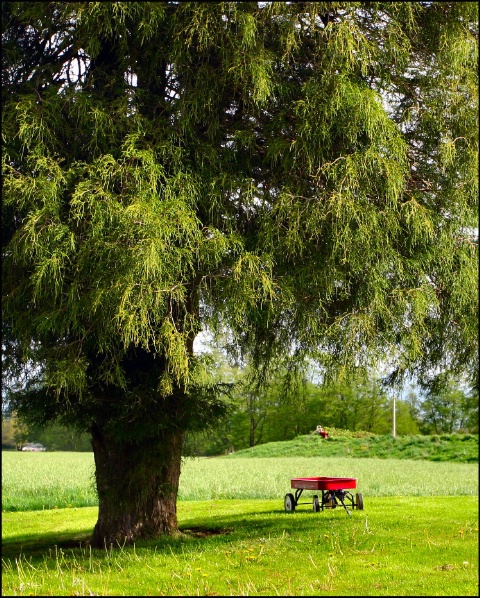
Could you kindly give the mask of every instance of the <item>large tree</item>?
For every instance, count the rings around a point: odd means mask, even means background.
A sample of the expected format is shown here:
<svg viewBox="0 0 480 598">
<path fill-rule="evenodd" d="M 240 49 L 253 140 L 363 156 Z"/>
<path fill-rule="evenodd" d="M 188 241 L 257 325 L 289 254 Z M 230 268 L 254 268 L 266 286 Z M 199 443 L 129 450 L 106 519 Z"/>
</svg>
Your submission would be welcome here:
<svg viewBox="0 0 480 598">
<path fill-rule="evenodd" d="M 477 245 L 473 231 L 477 225 L 477 2 L 2 2 L 3 81 L 3 366 L 10 377 L 29 370 L 31 383 L 12 397 L 12 408 L 37 423 L 59 420 L 91 432 L 100 509 L 91 544 L 115 544 L 177 531 L 176 503 L 184 432 L 207 424 L 222 410 L 221 391 L 194 352 L 194 340 L 201 330 L 228 331 L 231 348 L 246 356 L 261 380 L 271 363 L 313 358 L 327 371 L 348 369 L 391 358 L 396 372 L 429 373 L 432 367 L 477 371 Z"/>
</svg>

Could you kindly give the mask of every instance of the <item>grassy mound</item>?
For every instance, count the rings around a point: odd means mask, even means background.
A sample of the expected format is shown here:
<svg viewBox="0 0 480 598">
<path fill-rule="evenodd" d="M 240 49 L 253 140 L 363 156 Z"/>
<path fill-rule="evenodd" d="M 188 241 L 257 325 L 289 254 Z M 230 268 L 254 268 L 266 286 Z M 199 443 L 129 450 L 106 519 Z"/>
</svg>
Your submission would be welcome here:
<svg viewBox="0 0 480 598">
<path fill-rule="evenodd" d="M 438 461 L 447 461 L 469 463 L 478 462 L 478 434 L 464 434 L 434 435 L 431 436 L 417 435 L 408 436 L 376 435 L 366 432 L 353 432 L 332 428 L 328 428 L 328 438 L 324 439 L 317 435 L 311 435 L 299 436 L 289 441 L 267 443 L 232 453 L 229 458 L 258 457 L 271 457 L 300 456 L 325 457 L 329 456 L 368 457 Z"/>
</svg>

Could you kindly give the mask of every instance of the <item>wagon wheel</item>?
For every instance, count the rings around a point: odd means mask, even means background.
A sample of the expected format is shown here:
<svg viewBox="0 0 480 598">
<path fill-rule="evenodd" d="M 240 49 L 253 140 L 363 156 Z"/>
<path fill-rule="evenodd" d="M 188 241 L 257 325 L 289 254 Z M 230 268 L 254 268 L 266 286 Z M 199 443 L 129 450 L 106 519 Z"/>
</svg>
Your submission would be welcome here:
<svg viewBox="0 0 480 598">
<path fill-rule="evenodd" d="M 361 493 L 357 493 L 356 495 L 356 499 L 355 506 L 357 510 L 363 510 L 364 506 L 363 505 L 363 498 Z"/>
<path fill-rule="evenodd" d="M 284 501 L 285 511 L 290 512 L 294 512 L 295 510 L 295 500 L 293 494 L 289 493 L 286 493 Z"/>
<path fill-rule="evenodd" d="M 315 512 L 319 512 L 320 510 L 320 504 L 319 500 L 318 495 L 314 495 L 313 498 L 313 511 Z"/>
</svg>

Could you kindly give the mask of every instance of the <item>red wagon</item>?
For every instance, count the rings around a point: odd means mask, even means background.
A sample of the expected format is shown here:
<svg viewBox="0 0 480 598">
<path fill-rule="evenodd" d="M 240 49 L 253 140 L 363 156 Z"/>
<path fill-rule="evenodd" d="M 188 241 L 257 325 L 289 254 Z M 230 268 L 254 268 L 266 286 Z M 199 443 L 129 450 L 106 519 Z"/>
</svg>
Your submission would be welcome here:
<svg viewBox="0 0 480 598">
<path fill-rule="evenodd" d="M 284 504 L 286 512 L 293 512 L 298 504 L 311 504 L 298 502 L 304 490 L 317 490 L 321 491 L 321 501 L 317 493 L 313 497 L 313 510 L 316 512 L 329 508 L 335 508 L 340 504 L 344 507 L 347 513 L 351 515 L 348 507 L 359 510 L 363 510 L 363 498 L 361 493 L 356 493 L 355 496 L 348 490 L 356 488 L 356 478 L 328 477 L 302 477 L 291 479 L 291 488 L 295 490 L 295 496 L 291 493 L 287 493 L 284 500 Z"/>
</svg>

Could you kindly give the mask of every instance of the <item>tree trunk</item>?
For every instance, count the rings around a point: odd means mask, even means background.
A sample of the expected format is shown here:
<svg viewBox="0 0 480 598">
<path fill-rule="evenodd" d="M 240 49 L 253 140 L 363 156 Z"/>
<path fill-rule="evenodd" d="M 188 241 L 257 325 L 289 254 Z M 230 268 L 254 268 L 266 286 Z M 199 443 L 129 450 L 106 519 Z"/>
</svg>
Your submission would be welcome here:
<svg viewBox="0 0 480 598">
<path fill-rule="evenodd" d="M 172 534 L 178 531 L 176 504 L 181 465 L 182 432 L 166 430 L 157 440 L 146 443 L 136 443 L 129 439 L 122 442 L 113 439 L 98 428 L 92 430 L 92 441 L 96 470 L 95 474 L 99 503 L 98 519 L 93 532 L 91 545 L 97 547 L 114 546 L 132 543 L 138 539 L 155 537 L 166 534 Z"/>
<path fill-rule="evenodd" d="M 255 445 L 255 427 L 256 427 L 254 415 L 250 413 L 249 439 L 249 446 L 252 447 Z"/>
</svg>

